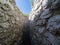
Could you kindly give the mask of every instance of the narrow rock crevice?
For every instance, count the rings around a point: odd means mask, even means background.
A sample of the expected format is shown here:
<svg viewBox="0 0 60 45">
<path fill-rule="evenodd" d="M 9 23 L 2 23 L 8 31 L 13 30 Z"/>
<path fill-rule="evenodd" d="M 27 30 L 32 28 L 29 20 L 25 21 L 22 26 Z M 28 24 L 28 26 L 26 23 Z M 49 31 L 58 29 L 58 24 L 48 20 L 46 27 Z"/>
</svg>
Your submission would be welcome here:
<svg viewBox="0 0 60 45">
<path fill-rule="evenodd" d="M 18 44 L 19 45 L 31 45 L 31 38 L 30 33 L 30 29 L 28 21 L 25 21 L 28 23 L 25 23 L 23 29 L 24 29 L 23 32 L 21 39 Z"/>
</svg>

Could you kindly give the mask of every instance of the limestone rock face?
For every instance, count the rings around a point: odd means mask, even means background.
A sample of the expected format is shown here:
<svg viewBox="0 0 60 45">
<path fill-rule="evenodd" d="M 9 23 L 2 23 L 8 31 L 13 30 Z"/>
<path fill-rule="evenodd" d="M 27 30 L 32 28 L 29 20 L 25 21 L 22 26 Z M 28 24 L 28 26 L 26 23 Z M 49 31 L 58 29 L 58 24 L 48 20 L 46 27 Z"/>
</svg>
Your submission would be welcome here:
<svg viewBox="0 0 60 45">
<path fill-rule="evenodd" d="M 24 20 L 25 19 L 21 12 L 18 11 L 20 10 L 16 7 L 15 0 L 0 0 L 0 45 L 17 45 L 17 41 L 18 43 L 21 39 L 22 31 Z"/>
<path fill-rule="evenodd" d="M 34 0 L 34 2 L 32 8 L 32 9 L 29 16 L 30 26 L 30 31 L 31 35 L 30 33 L 31 37 L 31 41 L 32 45 L 60 45 L 60 0 Z"/>
</svg>

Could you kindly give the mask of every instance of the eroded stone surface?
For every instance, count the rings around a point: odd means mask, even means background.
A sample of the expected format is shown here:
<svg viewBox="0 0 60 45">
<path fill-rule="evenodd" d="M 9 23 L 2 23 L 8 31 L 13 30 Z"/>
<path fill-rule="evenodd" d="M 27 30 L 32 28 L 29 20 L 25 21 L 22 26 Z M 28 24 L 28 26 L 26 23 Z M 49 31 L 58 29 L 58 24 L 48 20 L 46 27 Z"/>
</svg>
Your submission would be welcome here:
<svg viewBox="0 0 60 45">
<path fill-rule="evenodd" d="M 23 29 L 23 25 L 25 24 L 23 24 L 25 19 L 21 12 L 18 11 L 20 10 L 16 7 L 15 2 L 15 0 L 0 0 L 0 45 L 17 45 L 17 44 L 21 39 L 22 35 L 23 31 L 22 33 Z M 20 41 L 20 43 L 21 43 L 21 42 Z"/>
<path fill-rule="evenodd" d="M 60 8 L 59 10 L 60 6 L 60 2 L 59 4 L 60 0 L 34 0 L 34 1 L 31 12 L 29 16 L 30 24 L 31 37 L 31 41 L 32 45 L 60 45 Z"/>
</svg>

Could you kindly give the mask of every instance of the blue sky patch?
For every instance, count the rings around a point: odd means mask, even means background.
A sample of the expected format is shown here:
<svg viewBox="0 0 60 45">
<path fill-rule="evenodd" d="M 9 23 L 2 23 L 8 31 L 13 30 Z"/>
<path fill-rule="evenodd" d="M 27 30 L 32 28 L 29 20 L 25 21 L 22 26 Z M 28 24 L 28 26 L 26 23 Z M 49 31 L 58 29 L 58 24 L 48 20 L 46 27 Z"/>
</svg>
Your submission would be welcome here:
<svg viewBox="0 0 60 45">
<path fill-rule="evenodd" d="M 29 14 L 31 9 L 31 5 L 30 0 L 16 0 L 16 4 L 18 8 L 19 8 L 21 12 L 25 14 Z"/>
</svg>

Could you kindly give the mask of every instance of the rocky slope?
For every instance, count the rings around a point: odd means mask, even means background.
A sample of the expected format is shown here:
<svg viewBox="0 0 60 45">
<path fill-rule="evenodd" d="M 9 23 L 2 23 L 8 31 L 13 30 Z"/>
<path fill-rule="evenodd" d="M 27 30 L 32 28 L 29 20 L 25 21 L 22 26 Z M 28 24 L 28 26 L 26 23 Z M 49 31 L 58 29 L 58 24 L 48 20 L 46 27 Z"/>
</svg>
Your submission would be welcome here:
<svg viewBox="0 0 60 45">
<path fill-rule="evenodd" d="M 23 29 L 24 22 L 26 18 L 26 16 L 25 18 L 16 6 L 15 1 L 16 0 L 0 0 L 0 45 L 17 45 L 17 44 L 21 39 L 22 34 L 23 32 L 22 33 Z M 20 41 L 20 43 L 21 43 L 21 42 Z"/>
<path fill-rule="evenodd" d="M 30 31 L 31 41 L 32 45 L 60 45 L 60 0 L 34 0 L 33 6 L 29 16 L 30 26 Z"/>
</svg>

